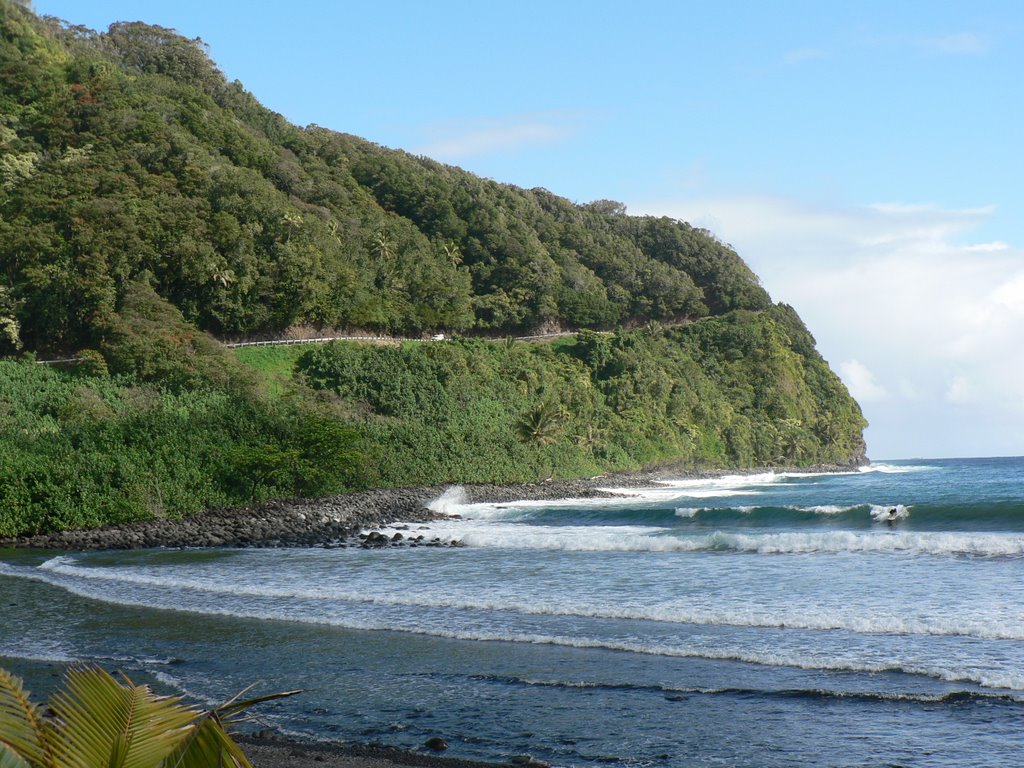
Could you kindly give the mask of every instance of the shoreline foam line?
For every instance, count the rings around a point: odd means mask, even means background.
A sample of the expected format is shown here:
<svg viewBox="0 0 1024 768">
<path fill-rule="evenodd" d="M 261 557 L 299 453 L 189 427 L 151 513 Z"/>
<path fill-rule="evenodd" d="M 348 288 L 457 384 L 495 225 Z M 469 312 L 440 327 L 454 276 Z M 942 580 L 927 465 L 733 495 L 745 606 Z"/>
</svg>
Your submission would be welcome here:
<svg viewBox="0 0 1024 768">
<path fill-rule="evenodd" d="M 368 595 L 363 592 L 324 588 L 306 589 L 238 586 L 224 580 L 223 575 L 204 579 L 169 579 L 115 569 L 88 569 L 74 566 L 69 557 L 61 556 L 44 563 L 41 569 L 71 579 L 111 582 L 126 586 L 141 585 L 176 592 L 186 590 L 205 595 L 347 603 L 393 607 L 417 607 L 450 610 L 500 612 L 532 616 L 570 617 L 678 624 L 683 625 L 818 631 L 845 631 L 860 635 L 910 635 L 944 637 L 962 637 L 996 641 L 1024 641 L 1024 623 L 1014 626 L 986 626 L 981 620 L 943 625 L 924 619 L 908 620 L 893 616 L 856 617 L 788 612 L 776 614 L 758 614 L 749 610 L 720 610 L 689 606 L 672 605 L 579 607 L 578 600 L 569 605 L 535 600 L 525 601 L 492 600 L 468 598 L 454 599 L 448 596 L 403 594 Z"/>
<path fill-rule="evenodd" d="M 860 663 L 811 657 L 806 654 L 787 656 L 717 648 L 678 647 L 605 639 L 588 639 L 568 636 L 510 632 L 462 631 L 412 625 L 407 626 L 318 615 L 298 616 L 294 614 L 288 615 L 257 608 L 238 610 L 210 607 L 191 607 L 177 602 L 161 605 L 149 600 L 96 595 L 58 578 L 50 583 L 80 597 L 104 603 L 207 616 L 325 626 L 354 631 L 387 631 L 471 642 L 505 642 L 578 648 L 586 650 L 603 650 L 675 658 L 692 658 L 811 670 L 877 673 L 896 672 L 952 682 L 969 682 L 988 688 L 1024 691 L 1024 674 L 995 674 L 981 670 L 953 670 L 898 663 Z"/>
</svg>

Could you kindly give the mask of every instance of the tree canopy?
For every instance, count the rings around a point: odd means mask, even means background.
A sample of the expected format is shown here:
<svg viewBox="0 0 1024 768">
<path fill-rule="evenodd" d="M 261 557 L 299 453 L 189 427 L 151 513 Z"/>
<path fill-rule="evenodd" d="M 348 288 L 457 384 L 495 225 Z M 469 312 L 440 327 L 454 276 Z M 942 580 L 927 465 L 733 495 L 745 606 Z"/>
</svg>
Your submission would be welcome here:
<svg viewBox="0 0 1024 768">
<path fill-rule="evenodd" d="M 739 255 L 706 232 L 669 219 L 627 216 L 623 204 L 605 200 L 578 205 L 542 189 L 525 189 L 485 180 L 453 167 L 315 126 L 299 128 L 263 107 L 237 82 L 227 82 L 200 41 L 143 22 L 121 22 L 100 33 L 51 18 L 40 19 L 10 0 L 0 0 L 0 256 L 5 299 L 0 305 L 28 349 L 68 350 L 100 345 L 133 282 L 146 273 L 155 291 L 200 328 L 221 336 L 278 331 L 293 325 L 356 327 L 412 333 L 428 330 L 505 333 L 551 326 L 602 329 L 649 320 L 678 322 L 736 309 L 765 309 L 770 299 Z"/>
</svg>

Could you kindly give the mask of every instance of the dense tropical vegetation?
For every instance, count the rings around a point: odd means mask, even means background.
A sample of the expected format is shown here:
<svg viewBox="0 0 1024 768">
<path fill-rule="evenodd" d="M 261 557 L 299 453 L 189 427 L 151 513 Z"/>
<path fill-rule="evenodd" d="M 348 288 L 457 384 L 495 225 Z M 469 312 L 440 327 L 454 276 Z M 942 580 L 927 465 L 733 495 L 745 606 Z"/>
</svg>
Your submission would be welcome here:
<svg viewBox="0 0 1024 768">
<path fill-rule="evenodd" d="M 238 83 L 228 83 L 209 60 L 201 43 L 143 23 L 117 23 L 102 35 L 52 19 L 40 20 L 9 0 L 0 3 L 0 188 L 4 193 L 0 244 L 7 316 L 18 322 L 22 343 L 33 349 L 75 349 L 97 345 L 117 312 L 130 279 L 147 272 L 155 289 L 201 328 L 219 334 L 243 334 L 307 324 L 410 332 L 426 329 L 517 331 L 548 323 L 579 327 L 609 327 L 631 321 L 690 319 L 733 309 L 766 309 L 771 301 L 741 259 L 707 233 L 672 220 L 628 217 L 620 205 L 604 200 L 579 207 L 542 189 L 527 190 L 483 180 L 466 172 L 314 126 L 299 128 L 260 106 Z"/>
<path fill-rule="evenodd" d="M 380 483 L 391 485 L 439 482 L 454 476 L 467 481 L 509 481 L 591 474 L 610 469 L 631 469 L 654 464 L 730 466 L 796 465 L 811 462 L 847 463 L 861 455 L 860 435 L 846 427 L 861 418 L 855 404 L 820 358 L 802 356 L 784 329 L 784 321 L 794 317 L 789 309 L 773 309 L 763 313 L 739 312 L 689 325 L 610 334 L 582 331 L 572 342 L 542 345 L 476 341 L 384 347 L 338 342 L 312 349 L 299 359 L 298 368 L 309 385 L 337 393 L 346 404 L 361 410 L 359 427 Z"/>
<path fill-rule="evenodd" d="M 33 14 L 23 3 L 0 0 L 0 356 L 0 478 L 0 535 L 183 513 L 285 495 L 330 493 L 374 485 L 483 480 L 530 480 L 665 463 L 723 466 L 856 461 L 863 453 L 863 418 L 792 308 L 774 304 L 738 254 L 706 232 L 667 218 L 633 217 L 612 200 L 577 205 L 542 189 L 521 189 L 320 127 L 291 125 L 217 70 L 201 42 L 149 24 L 119 23 L 102 33 Z M 279 334 L 299 326 L 416 335 L 444 330 L 457 341 L 388 348 L 333 344 L 267 371 L 259 354 L 235 356 L 213 338 Z M 541 329 L 579 329 L 581 334 L 552 345 L 507 344 L 502 337 Z M 66 371 L 37 366 L 32 356 L 73 355 L 82 362 Z"/>
</svg>

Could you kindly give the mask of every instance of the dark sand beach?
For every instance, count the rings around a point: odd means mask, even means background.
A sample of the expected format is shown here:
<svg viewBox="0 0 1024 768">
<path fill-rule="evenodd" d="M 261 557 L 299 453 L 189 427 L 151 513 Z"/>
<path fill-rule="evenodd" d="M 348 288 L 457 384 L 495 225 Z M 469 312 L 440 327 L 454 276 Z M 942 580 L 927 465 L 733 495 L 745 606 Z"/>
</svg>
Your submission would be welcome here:
<svg viewBox="0 0 1024 768">
<path fill-rule="evenodd" d="M 238 741 L 255 768 L 395 768 L 402 766 L 417 768 L 493 768 L 497 764 L 442 757 L 431 753 L 411 752 L 382 746 L 341 744 L 307 743 L 278 738 L 240 737 Z M 511 764 L 539 768 L 545 764 L 523 756 Z"/>
</svg>

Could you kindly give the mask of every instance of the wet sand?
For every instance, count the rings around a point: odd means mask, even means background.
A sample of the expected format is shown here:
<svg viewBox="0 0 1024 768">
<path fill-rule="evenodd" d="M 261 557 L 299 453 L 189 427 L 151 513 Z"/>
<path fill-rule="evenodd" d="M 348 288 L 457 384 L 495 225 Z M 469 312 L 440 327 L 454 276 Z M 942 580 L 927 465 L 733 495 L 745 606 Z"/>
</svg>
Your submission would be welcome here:
<svg viewBox="0 0 1024 768">
<path fill-rule="evenodd" d="M 306 743 L 277 738 L 239 737 L 238 741 L 255 768 L 397 768 L 401 767 L 422 768 L 493 768 L 502 764 L 477 762 L 454 758 L 448 758 L 428 753 L 410 752 L 381 746 L 316 744 Z M 544 764 L 539 761 L 530 761 L 526 755 L 511 764 L 532 768 L 542 768 Z"/>
</svg>

